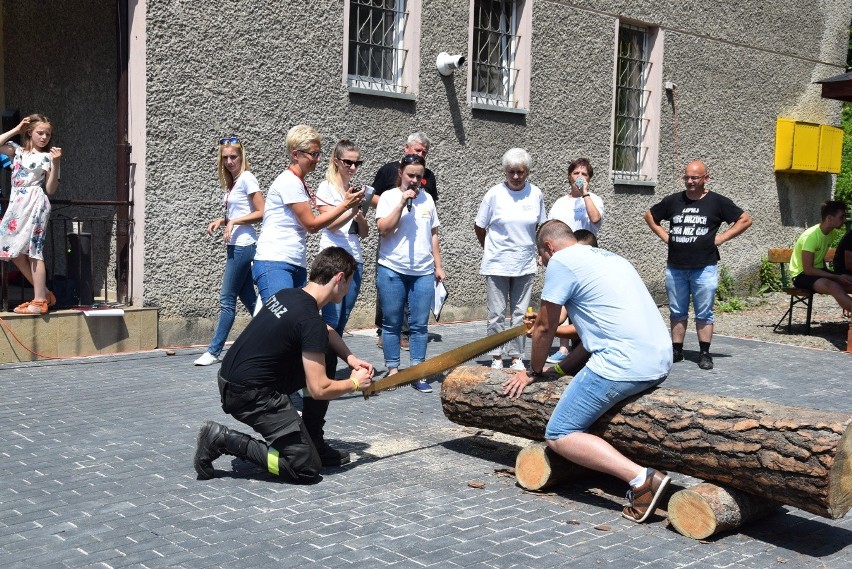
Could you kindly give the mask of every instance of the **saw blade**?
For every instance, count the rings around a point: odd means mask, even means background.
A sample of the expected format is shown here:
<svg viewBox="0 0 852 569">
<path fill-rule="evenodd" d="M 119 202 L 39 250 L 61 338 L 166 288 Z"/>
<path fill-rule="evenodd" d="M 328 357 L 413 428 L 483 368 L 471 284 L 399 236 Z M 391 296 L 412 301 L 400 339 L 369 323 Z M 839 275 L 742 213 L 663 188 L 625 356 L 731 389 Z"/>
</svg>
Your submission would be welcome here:
<svg viewBox="0 0 852 569">
<path fill-rule="evenodd" d="M 419 364 L 401 371 L 395 375 L 384 378 L 372 383 L 362 392 L 366 400 L 372 394 L 415 382 L 443 372 L 475 358 L 480 355 L 492 350 L 527 332 L 527 327 L 522 324 L 499 333 L 458 347 L 426 360 Z"/>
</svg>

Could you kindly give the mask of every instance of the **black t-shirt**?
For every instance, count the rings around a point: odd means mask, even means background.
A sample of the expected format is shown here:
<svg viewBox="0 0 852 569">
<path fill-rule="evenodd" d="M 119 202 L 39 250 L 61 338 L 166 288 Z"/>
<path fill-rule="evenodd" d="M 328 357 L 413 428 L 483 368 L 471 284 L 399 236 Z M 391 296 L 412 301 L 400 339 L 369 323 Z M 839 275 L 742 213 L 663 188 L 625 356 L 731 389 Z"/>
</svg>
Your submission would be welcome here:
<svg viewBox="0 0 852 569">
<path fill-rule="evenodd" d="M 394 161 L 386 164 L 378 171 L 372 184 L 375 189 L 375 195 L 380 195 L 385 191 L 397 187 L 397 178 L 400 161 Z M 432 171 L 426 168 L 424 176 L 421 181 L 422 186 L 436 203 L 438 200 L 438 196 L 435 177 Z"/>
<path fill-rule="evenodd" d="M 847 267 L 845 263 L 845 252 L 852 250 L 852 230 L 846 232 L 838 244 L 832 265 L 835 273 L 840 274 L 849 273 L 847 274 L 852 274 L 852 266 Z"/>
<path fill-rule="evenodd" d="M 247 386 L 272 387 L 283 393 L 292 393 L 306 386 L 302 356 L 303 352 L 315 352 L 323 354 L 328 347 L 328 334 L 326 325 L 320 315 L 315 299 L 302 289 L 283 289 L 269 297 L 260 312 L 256 315 L 227 352 L 221 367 L 221 374 L 227 381 Z"/>
<path fill-rule="evenodd" d="M 715 237 L 722 222 L 733 223 L 744 213 L 732 200 L 714 192 L 709 192 L 698 200 L 689 199 L 685 190 L 666 197 L 660 202 L 649 209 L 656 223 L 666 220 L 670 222 L 668 248 L 668 264 L 673 267 L 687 269 L 704 267 L 717 264 L 720 257 L 718 249 L 715 244 Z"/>
</svg>

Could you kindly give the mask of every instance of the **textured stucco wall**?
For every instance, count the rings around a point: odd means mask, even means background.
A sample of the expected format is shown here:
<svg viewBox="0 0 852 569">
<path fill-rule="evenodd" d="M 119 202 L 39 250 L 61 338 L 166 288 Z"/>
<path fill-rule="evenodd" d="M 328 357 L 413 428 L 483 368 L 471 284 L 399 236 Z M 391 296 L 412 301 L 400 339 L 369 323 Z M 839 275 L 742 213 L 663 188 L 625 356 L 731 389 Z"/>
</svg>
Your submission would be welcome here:
<svg viewBox="0 0 852 569">
<path fill-rule="evenodd" d="M 3 52 L 5 109 L 18 109 L 22 117 L 35 111 L 47 115 L 54 123 L 53 143 L 62 148 L 61 183 L 55 199 L 114 200 L 116 171 L 115 145 L 116 103 L 115 99 L 116 69 L 115 3 L 111 0 L 80 0 L 73 2 L 47 0 L 34 6 L 32 2 L 14 2 L 6 0 L 3 4 Z M 115 208 L 73 207 L 54 204 L 51 219 L 104 217 L 110 219 Z M 46 265 L 59 273 L 64 273 L 64 236 L 58 230 L 48 235 L 54 242 L 47 249 Z M 96 255 L 95 284 L 102 282 L 106 268 L 105 261 L 110 243 L 109 236 L 98 236 L 94 245 Z"/>
<path fill-rule="evenodd" d="M 710 187 L 732 198 L 753 215 L 756 224 L 745 234 L 722 248 L 723 262 L 740 280 L 754 273 L 767 247 L 790 243 L 803 226 L 817 222 L 819 202 L 831 196 L 832 176 L 776 175 L 772 172 L 775 120 L 780 116 L 838 125 L 840 103 L 822 100 L 814 80 L 842 72 L 851 1 L 778 3 L 747 1 L 734 6 L 686 1 L 670 8 L 655 2 L 568 2 L 535 0 L 533 14 L 531 104 L 527 116 L 473 110 L 466 104 L 466 73 L 443 79 L 433 68 L 438 52 L 467 53 L 469 4 L 452 0 L 425 1 L 422 20 L 420 86 L 416 102 L 349 94 L 342 85 L 342 0 L 286 5 L 256 2 L 234 5 L 236 12 L 197 2 L 152 0 L 148 1 L 148 140 L 144 302 L 161 307 L 161 344 L 207 342 L 216 318 L 224 247 L 203 233 L 208 221 L 221 213 L 221 193 L 214 175 L 216 138 L 234 131 L 246 141 L 253 170 L 264 189 L 286 165 L 282 138 L 291 125 L 306 122 L 321 131 L 326 154 L 341 136 L 361 143 L 366 163 L 358 179 L 368 183 L 379 166 L 399 156 L 403 139 L 412 130 L 424 130 L 434 139 L 428 163 L 438 176 L 442 244 L 452 297 L 446 318 L 484 316 L 485 290 L 477 269 L 481 255 L 472 230 L 476 209 L 486 189 L 502 179 L 499 160 L 509 146 L 526 146 L 535 160 L 530 180 L 544 190 L 548 207 L 564 192 L 566 164 L 575 156 L 588 156 L 597 169 L 592 188 L 603 197 L 608 213 L 600 237 L 601 244 L 631 259 L 655 295 L 662 294 L 665 249 L 642 221 L 644 209 L 680 187 L 680 166 L 675 164 L 673 99 L 662 98 L 659 179 L 655 188 L 613 187 L 609 171 L 613 92 L 614 45 L 617 16 L 662 27 L 664 35 L 663 79 L 677 82 L 677 134 L 680 164 L 697 157 L 708 161 L 713 179 Z M 353 325 L 371 323 L 374 299 L 373 270 L 368 261 L 362 296 L 353 315 Z M 366 241 L 366 259 L 374 258 L 376 231 Z M 318 184 L 327 164 L 327 153 L 318 171 L 307 181 Z"/>
</svg>

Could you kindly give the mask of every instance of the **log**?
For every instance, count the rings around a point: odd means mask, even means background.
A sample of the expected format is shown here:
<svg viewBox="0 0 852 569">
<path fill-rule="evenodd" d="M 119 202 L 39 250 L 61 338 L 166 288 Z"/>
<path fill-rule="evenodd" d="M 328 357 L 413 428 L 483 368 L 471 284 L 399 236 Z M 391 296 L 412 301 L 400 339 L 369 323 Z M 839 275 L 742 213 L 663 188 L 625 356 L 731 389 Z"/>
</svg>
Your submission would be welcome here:
<svg viewBox="0 0 852 569">
<path fill-rule="evenodd" d="M 668 504 L 668 519 L 679 534 L 695 539 L 703 539 L 719 533 L 740 527 L 744 524 L 764 517 L 778 510 L 782 504 L 764 498 L 736 490 L 732 488 L 708 483 L 702 483 L 693 487 L 675 492 L 671 497 Z"/>
<path fill-rule="evenodd" d="M 534 443 L 522 449 L 516 458 L 515 473 L 518 484 L 526 490 L 539 491 L 577 478 L 592 472 L 588 469 L 575 464 L 557 454 L 545 445 L 540 443 Z"/>
<path fill-rule="evenodd" d="M 833 519 L 841 518 L 852 505 L 852 414 L 787 406 L 759 400 L 725 397 L 659 387 L 630 398 L 611 409 L 592 426 L 590 432 L 603 438 L 628 457 L 641 464 L 664 470 L 671 470 L 724 485 Z M 462 425 L 493 430 L 534 440 L 542 440 L 547 421 L 569 379 L 540 380 L 527 387 L 521 398 L 513 399 L 502 396 L 502 385 L 510 376 L 507 372 L 477 366 L 462 366 L 449 373 L 443 383 L 441 394 L 444 413 L 449 420 Z"/>
</svg>

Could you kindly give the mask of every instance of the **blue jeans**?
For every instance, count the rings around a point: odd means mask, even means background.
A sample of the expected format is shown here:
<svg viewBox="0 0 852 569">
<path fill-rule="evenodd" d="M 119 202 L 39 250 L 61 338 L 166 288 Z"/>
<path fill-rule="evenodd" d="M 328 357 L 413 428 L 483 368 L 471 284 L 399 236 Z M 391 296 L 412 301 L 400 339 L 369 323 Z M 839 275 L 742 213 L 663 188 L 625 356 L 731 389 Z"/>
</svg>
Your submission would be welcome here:
<svg viewBox="0 0 852 569">
<path fill-rule="evenodd" d="M 301 288 L 307 283 L 307 269 L 286 262 L 276 261 L 255 260 L 252 267 L 252 274 L 254 282 L 257 286 L 261 299 L 265 303 L 268 298 L 284 288 Z"/>
<path fill-rule="evenodd" d="M 696 322 L 712 324 L 714 320 L 713 310 L 715 295 L 718 284 L 717 265 L 710 265 L 705 267 L 693 269 L 680 269 L 667 266 L 666 271 L 666 289 L 668 297 L 670 310 L 670 321 L 675 322 L 686 321 L 688 318 L 690 294 L 693 300 Z"/>
<path fill-rule="evenodd" d="M 215 356 L 219 356 L 224 346 L 235 319 L 237 297 L 239 298 L 250 314 L 253 312 L 257 298 L 252 280 L 252 261 L 254 257 L 256 248 L 255 244 L 244 246 L 227 245 L 227 258 L 224 271 L 222 287 L 220 293 L 220 314 L 213 338 L 207 351 Z"/>
<path fill-rule="evenodd" d="M 342 337 L 344 330 L 356 301 L 360 290 L 363 271 L 363 263 L 357 263 L 357 267 L 353 277 L 352 282 L 346 295 L 341 303 L 327 303 L 322 309 L 322 314 L 324 321 L 336 331 Z"/>
<path fill-rule="evenodd" d="M 379 264 L 376 276 L 380 302 L 383 314 L 382 331 L 383 350 L 387 368 L 398 368 L 400 364 L 400 337 L 404 314 L 404 307 L 408 305 L 409 313 L 410 343 L 410 364 L 413 366 L 425 360 L 428 337 L 428 322 L 434 291 L 434 273 L 421 276 L 404 275 Z"/>
<path fill-rule="evenodd" d="M 555 440 L 576 432 L 586 432 L 594 423 L 599 418 L 617 403 L 631 396 L 656 386 L 663 382 L 665 378 L 648 381 L 614 381 L 605 379 L 584 366 L 573 378 L 558 402 L 547 424 L 545 435 L 545 440 Z"/>
</svg>

